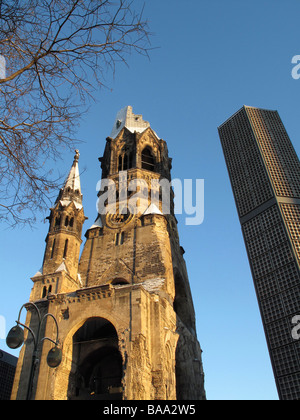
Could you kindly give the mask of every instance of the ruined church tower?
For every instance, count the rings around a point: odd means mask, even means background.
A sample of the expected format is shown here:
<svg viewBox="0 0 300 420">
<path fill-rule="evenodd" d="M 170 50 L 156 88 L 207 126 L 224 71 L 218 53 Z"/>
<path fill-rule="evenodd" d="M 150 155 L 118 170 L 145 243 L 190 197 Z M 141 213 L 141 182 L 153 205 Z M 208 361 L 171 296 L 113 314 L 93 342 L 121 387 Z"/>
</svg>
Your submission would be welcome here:
<svg viewBox="0 0 300 420">
<path fill-rule="evenodd" d="M 94 223 L 85 233 L 86 240 L 79 260 L 82 228 L 85 218 L 82 201 L 78 164 L 79 155 L 77 151 L 68 177 L 50 214 L 43 268 L 33 278 L 33 287 L 30 300 L 38 306 L 42 313 L 51 313 L 57 321 L 62 360 L 58 368 L 49 367 L 46 359 L 52 345 L 46 340 L 39 347 L 39 364 L 35 369 L 32 384 L 32 399 L 55 400 L 205 400 L 204 379 L 200 346 L 196 337 L 195 315 L 186 267 L 178 236 L 177 223 L 174 213 L 173 190 L 165 188 L 171 181 L 171 165 L 166 142 L 160 139 L 141 115 L 135 115 L 129 106 L 119 112 L 101 159 L 102 181 L 98 188 L 98 215 Z M 26 366 L 30 363 L 31 341 L 29 337 L 21 351 L 14 384 L 12 399 L 22 399 L 29 380 Z M 48 337 L 55 337 L 55 324 L 49 316 L 40 332 Z M 33 329 L 36 324 L 36 314 L 28 309 L 27 321 Z M 170 211 L 165 212 L 165 201 Z"/>
</svg>

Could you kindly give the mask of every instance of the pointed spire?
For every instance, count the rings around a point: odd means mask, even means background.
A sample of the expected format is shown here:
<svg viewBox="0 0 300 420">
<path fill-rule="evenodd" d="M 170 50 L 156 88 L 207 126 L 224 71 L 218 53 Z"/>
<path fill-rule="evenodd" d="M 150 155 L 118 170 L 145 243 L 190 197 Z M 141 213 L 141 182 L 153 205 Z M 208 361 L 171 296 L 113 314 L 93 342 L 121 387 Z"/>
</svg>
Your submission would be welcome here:
<svg viewBox="0 0 300 420">
<path fill-rule="evenodd" d="M 74 161 L 71 169 L 67 179 L 65 183 L 65 185 L 64 189 L 67 189 L 68 187 L 73 191 L 79 191 L 81 195 L 81 186 L 80 181 L 79 166 L 78 164 L 80 155 L 79 150 L 75 150 L 75 152 Z"/>
<path fill-rule="evenodd" d="M 75 154 L 73 164 L 70 171 L 68 176 L 66 179 L 64 186 L 60 191 L 56 204 L 59 200 L 63 206 L 67 206 L 73 201 L 78 209 L 82 208 L 82 199 L 81 188 L 79 168 L 78 164 L 80 155 L 79 150 L 75 150 Z"/>
</svg>

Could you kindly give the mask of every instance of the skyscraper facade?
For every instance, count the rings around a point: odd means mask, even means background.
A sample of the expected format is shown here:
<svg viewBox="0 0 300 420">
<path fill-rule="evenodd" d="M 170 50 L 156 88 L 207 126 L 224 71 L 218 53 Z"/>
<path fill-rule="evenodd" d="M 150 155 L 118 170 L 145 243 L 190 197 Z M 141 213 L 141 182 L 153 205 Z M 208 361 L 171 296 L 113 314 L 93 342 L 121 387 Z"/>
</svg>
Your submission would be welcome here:
<svg viewBox="0 0 300 420">
<path fill-rule="evenodd" d="M 275 378 L 280 400 L 300 399 L 300 340 L 296 340 L 292 334 L 294 317 L 300 314 L 300 162 L 283 124 L 277 111 L 272 111 L 245 106 L 223 123 L 218 129 L 229 174 L 248 255 Z"/>
<path fill-rule="evenodd" d="M 5 352 L 0 349 L 0 401 L 6 400 L 10 399 L 14 378 L 16 367 L 17 361 L 18 359 L 14 356 Z"/>
</svg>

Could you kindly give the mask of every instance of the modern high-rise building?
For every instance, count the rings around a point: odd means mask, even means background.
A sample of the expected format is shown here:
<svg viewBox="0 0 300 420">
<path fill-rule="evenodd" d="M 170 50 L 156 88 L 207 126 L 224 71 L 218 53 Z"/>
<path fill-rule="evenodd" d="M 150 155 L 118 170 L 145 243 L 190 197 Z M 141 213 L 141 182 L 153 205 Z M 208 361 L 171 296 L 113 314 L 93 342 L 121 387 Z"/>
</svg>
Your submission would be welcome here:
<svg viewBox="0 0 300 420">
<path fill-rule="evenodd" d="M 277 111 L 272 111 L 245 106 L 218 128 L 242 229 L 250 264 L 271 360 L 280 400 L 300 399 L 300 340 L 296 340 L 292 335 L 294 317 L 300 314 L 300 162 Z"/>
<path fill-rule="evenodd" d="M 205 400 L 202 352 L 196 335 L 195 314 L 187 271 L 179 239 L 173 201 L 173 190 L 169 189 L 170 213 L 164 213 L 162 202 L 164 194 L 158 182 L 171 180 L 171 163 L 166 142 L 159 138 L 142 116 L 134 114 L 131 107 L 126 107 L 118 113 L 111 135 L 106 140 L 104 154 L 100 159 L 102 170 L 102 180 L 99 184 L 98 216 L 85 233 L 86 240 L 80 257 L 82 228 L 85 220 L 79 172 L 79 152 L 77 151 L 68 177 L 50 213 L 43 268 L 32 278 L 33 283 L 26 323 L 35 332 L 40 324 L 40 338 L 47 336 L 48 340 L 37 343 L 37 362 L 32 368 L 33 339 L 29 334 L 20 355 L 11 399 L 62 400 Z M 62 353 L 61 364 L 57 364 L 59 351 L 55 350 L 52 356 L 50 337 Z M 19 344 L 19 334 L 12 332 L 11 342 Z M 39 323 L 37 307 L 44 321 Z"/>
<path fill-rule="evenodd" d="M 18 359 L 14 356 L 5 352 L 5 351 L 0 350 L 0 400 L 9 400 L 10 398 L 13 385 L 15 372 Z"/>
</svg>

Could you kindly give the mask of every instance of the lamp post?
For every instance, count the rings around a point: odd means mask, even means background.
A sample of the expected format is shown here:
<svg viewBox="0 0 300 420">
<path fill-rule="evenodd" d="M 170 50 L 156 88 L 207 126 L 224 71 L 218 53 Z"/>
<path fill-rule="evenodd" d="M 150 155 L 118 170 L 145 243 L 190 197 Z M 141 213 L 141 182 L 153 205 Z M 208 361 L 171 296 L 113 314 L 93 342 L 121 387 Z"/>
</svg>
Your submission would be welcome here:
<svg viewBox="0 0 300 420">
<path fill-rule="evenodd" d="M 8 347 L 12 349 L 16 349 L 22 346 L 24 342 L 24 329 L 28 330 L 33 338 L 34 346 L 28 386 L 26 399 L 29 400 L 31 399 L 33 380 L 36 366 L 39 361 L 37 358 L 37 350 L 39 342 L 47 340 L 51 342 L 55 345 L 49 352 L 47 358 L 47 363 L 49 367 L 54 368 L 58 367 L 61 362 L 62 358 L 62 352 L 60 348 L 58 348 L 59 343 L 58 340 L 58 336 L 59 332 L 56 318 L 50 313 L 45 314 L 42 319 L 40 311 L 34 303 L 30 302 L 23 305 L 20 309 L 18 319 L 16 322 L 17 325 L 10 330 L 7 336 L 6 341 Z M 36 335 L 31 328 L 20 322 L 21 312 L 25 306 L 27 310 L 30 307 L 34 309 L 37 313 L 38 317 L 38 330 Z M 50 316 L 54 321 L 56 326 L 57 332 L 55 341 L 48 337 L 45 337 L 40 340 L 41 326 L 42 328 L 43 322 Z M 20 328 L 22 327 L 25 329 Z"/>
</svg>

